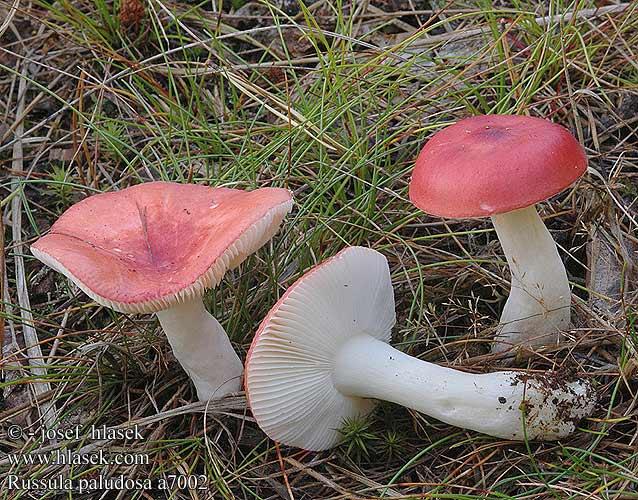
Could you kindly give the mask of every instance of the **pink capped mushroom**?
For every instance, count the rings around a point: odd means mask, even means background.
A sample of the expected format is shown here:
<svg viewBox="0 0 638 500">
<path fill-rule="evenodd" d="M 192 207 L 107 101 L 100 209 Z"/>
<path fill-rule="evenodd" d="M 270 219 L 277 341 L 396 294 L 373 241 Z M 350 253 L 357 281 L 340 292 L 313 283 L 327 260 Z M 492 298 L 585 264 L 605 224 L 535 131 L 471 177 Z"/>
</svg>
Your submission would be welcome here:
<svg viewBox="0 0 638 500">
<path fill-rule="evenodd" d="M 530 346 L 557 343 L 561 331 L 569 328 L 570 320 L 571 292 L 564 265 L 558 253 L 555 242 L 536 211 L 535 204 L 561 192 L 583 175 L 587 168 L 587 158 L 583 148 L 565 128 L 544 119 L 510 115 L 486 115 L 464 119 L 436 133 L 427 143 L 418 157 L 411 181 L 409 193 L 411 202 L 427 213 L 443 217 L 457 218 L 490 216 L 503 249 L 511 272 L 511 290 L 501 316 L 493 351 L 502 351 L 516 345 Z"/>
<path fill-rule="evenodd" d="M 339 431 L 345 420 L 365 416 L 376 406 L 375 400 L 391 401 L 424 413 L 449 424 L 507 439 L 559 440 L 574 431 L 579 420 L 591 414 L 596 401 L 596 394 L 589 381 L 560 378 L 554 374 L 528 374 L 510 371 L 474 374 L 430 363 L 408 355 L 390 346 L 391 329 L 395 323 L 394 296 L 388 263 L 383 255 L 369 248 L 349 247 L 310 270 L 292 285 L 264 318 L 255 336 L 246 359 L 245 388 L 252 412 L 259 426 L 274 440 L 309 450 L 323 450 L 337 445 L 341 438 Z"/>
<path fill-rule="evenodd" d="M 66 276 L 97 303 L 123 313 L 155 313 L 172 347 L 174 354 L 194 383 L 200 401 L 240 390 L 243 367 L 222 326 L 205 308 L 202 299 L 205 289 L 217 286 L 227 270 L 237 266 L 273 236 L 292 207 L 292 198 L 288 189 L 264 188 L 251 191 L 164 182 L 154 182 L 89 197 L 71 207 L 55 222 L 50 231 L 31 246 L 33 255 L 50 267 Z"/>
</svg>

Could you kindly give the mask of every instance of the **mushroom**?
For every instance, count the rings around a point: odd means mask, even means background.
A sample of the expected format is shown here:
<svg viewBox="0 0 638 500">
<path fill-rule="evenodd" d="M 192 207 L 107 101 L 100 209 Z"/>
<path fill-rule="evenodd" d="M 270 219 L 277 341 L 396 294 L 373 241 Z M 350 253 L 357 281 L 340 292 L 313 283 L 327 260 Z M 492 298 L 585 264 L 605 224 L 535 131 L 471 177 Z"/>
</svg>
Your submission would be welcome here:
<svg viewBox="0 0 638 500">
<path fill-rule="evenodd" d="M 388 345 L 395 320 L 393 292 L 387 260 L 379 253 L 369 248 L 349 247 L 309 271 L 289 288 L 261 323 L 247 356 L 244 379 L 247 397 L 257 424 L 274 440 L 309 450 L 323 450 L 336 445 L 340 439 L 339 429 L 345 420 L 368 414 L 375 406 L 373 399 L 387 400 L 420 411 L 447 423 L 502 438 L 517 440 L 529 439 L 554 440 L 562 438 L 575 430 L 577 422 L 592 411 L 596 399 L 590 383 L 580 380 L 567 380 L 551 374 L 529 374 L 510 371 L 482 374 L 472 374 L 426 362 L 405 354 Z"/>
<path fill-rule="evenodd" d="M 227 270 L 237 266 L 266 242 L 276 233 L 284 217 L 293 208 L 289 190 L 274 188 L 263 188 L 248 192 L 242 190 L 163 182 L 152 182 L 113 192 L 91 196 L 69 208 L 53 225 L 50 232 L 31 245 L 32 254 L 45 264 L 63 274 L 99 304 L 124 313 L 156 313 L 176 357 L 193 382 L 201 401 L 240 390 L 243 367 L 222 326 L 205 308 L 202 299 L 205 289 L 217 286 Z"/>
<path fill-rule="evenodd" d="M 511 289 L 500 319 L 493 352 L 500 352 L 515 345 L 530 346 L 557 343 L 561 332 L 570 325 L 571 292 L 565 269 L 554 241 L 538 214 L 534 205 L 562 191 L 583 175 L 587 168 L 587 158 L 583 149 L 573 136 L 563 127 L 540 118 L 508 115 L 486 115 L 464 119 L 436 133 L 423 148 L 417 160 L 410 184 L 409 194 L 412 203 L 429 214 L 453 218 L 490 216 L 506 257 L 511 273 Z"/>
</svg>

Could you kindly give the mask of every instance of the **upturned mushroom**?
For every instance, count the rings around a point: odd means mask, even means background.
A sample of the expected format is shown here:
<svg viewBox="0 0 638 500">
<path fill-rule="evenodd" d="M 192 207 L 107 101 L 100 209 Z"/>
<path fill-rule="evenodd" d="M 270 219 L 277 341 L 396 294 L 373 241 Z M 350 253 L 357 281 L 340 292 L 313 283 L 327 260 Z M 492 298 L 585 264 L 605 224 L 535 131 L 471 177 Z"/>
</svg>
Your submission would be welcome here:
<svg viewBox="0 0 638 500">
<path fill-rule="evenodd" d="M 596 399 L 592 386 L 584 380 L 569 380 L 550 374 L 529 374 L 510 371 L 481 374 L 472 374 L 426 362 L 410 356 L 388 345 L 395 320 L 394 297 L 387 260 L 381 254 L 368 248 L 349 247 L 309 271 L 288 289 L 261 323 L 247 356 L 245 374 L 245 388 L 252 412 L 259 426 L 274 440 L 309 450 L 323 450 L 336 445 L 341 440 L 339 430 L 345 419 L 364 416 L 374 408 L 376 399 L 391 401 L 422 412 L 449 424 L 512 440 L 557 440 L 573 432 L 579 420 L 591 413 Z"/>
<path fill-rule="evenodd" d="M 277 188 L 264 188 L 251 191 L 164 182 L 152 182 L 113 192 L 91 196 L 72 206 L 55 222 L 50 231 L 31 246 L 33 255 L 50 267 L 66 276 L 97 303 L 123 313 L 156 313 L 176 357 L 193 381 L 200 401 L 222 396 L 240 389 L 243 366 L 222 326 L 205 308 L 202 299 L 205 289 L 217 286 L 227 270 L 237 266 L 272 237 L 292 207 L 291 192 Z"/>
<path fill-rule="evenodd" d="M 490 216 L 501 244 L 511 272 L 511 289 L 500 319 L 493 351 L 499 352 L 518 345 L 531 346 L 553 344 L 559 341 L 560 332 L 570 327 L 571 292 L 565 268 L 552 237 L 539 216 L 534 205 L 562 191 L 583 175 L 587 168 L 587 156 L 577 140 L 564 128 L 547 120 L 531 117 L 507 115 L 486 115 L 464 119 L 436 133 L 420 152 L 411 180 L 409 193 L 412 203 L 427 213 L 443 217 L 458 218 Z"/>
</svg>

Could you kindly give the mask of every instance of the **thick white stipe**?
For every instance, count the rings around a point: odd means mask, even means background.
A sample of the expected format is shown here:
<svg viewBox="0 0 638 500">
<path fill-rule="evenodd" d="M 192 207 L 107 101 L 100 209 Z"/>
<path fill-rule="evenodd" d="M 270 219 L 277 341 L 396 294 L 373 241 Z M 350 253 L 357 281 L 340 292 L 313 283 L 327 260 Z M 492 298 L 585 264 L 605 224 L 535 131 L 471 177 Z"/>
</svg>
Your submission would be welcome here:
<svg viewBox="0 0 638 500">
<path fill-rule="evenodd" d="M 564 265 L 558 253 L 555 242 L 533 206 L 491 217 L 511 272 L 511 290 L 500 319 L 496 340 L 492 348 L 493 352 L 500 352 L 516 345 L 530 346 L 556 344 L 559 340 L 560 332 L 569 328 L 570 316 L 571 293 Z"/>
<path fill-rule="evenodd" d="M 177 359 L 194 383 L 199 399 L 204 401 L 213 398 L 218 398 L 240 389 L 243 364 L 235 352 L 224 329 L 214 317 L 205 309 L 201 297 L 191 301 L 178 304 L 166 310 L 156 312 L 157 316 Z"/>
<path fill-rule="evenodd" d="M 342 347 L 336 359 L 333 374 L 334 385 L 341 393 L 354 397 L 372 398 L 389 401 L 417 410 L 449 424 L 502 438 L 520 440 L 524 439 L 557 440 L 575 431 L 576 423 L 592 411 L 595 399 L 589 385 L 581 381 L 566 382 L 547 375 L 533 377 L 509 371 L 480 374 L 472 374 L 426 362 L 405 354 L 385 343 L 365 334 L 352 339 Z"/>
</svg>

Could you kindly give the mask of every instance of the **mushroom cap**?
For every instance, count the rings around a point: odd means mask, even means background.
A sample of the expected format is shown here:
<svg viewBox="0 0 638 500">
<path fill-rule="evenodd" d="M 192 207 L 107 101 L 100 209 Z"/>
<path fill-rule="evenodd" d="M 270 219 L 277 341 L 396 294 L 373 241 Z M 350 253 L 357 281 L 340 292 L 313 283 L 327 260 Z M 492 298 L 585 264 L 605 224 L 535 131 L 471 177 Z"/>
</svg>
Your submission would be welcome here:
<svg viewBox="0 0 638 500">
<path fill-rule="evenodd" d="M 65 275 L 96 302 L 121 312 L 155 312 L 203 294 L 204 290 L 218 285 L 227 270 L 237 266 L 272 237 L 292 207 L 291 193 L 287 189 L 263 188 L 248 192 L 242 190 L 165 182 L 151 182 L 112 192 L 91 196 L 70 207 L 53 225 L 49 233 L 38 240 L 30 247 L 33 255 L 50 267 Z"/>
<path fill-rule="evenodd" d="M 248 401 L 257 423 L 272 439 L 294 446 L 310 450 L 328 449 L 342 440 L 339 431 L 346 419 L 365 415 L 373 409 L 376 403 L 372 400 L 344 395 L 335 388 L 332 376 L 334 360 L 343 344 L 355 336 L 365 334 L 388 343 L 395 320 L 394 295 L 387 261 L 384 256 L 374 250 L 362 247 L 348 247 L 309 271 L 292 285 L 270 311 L 260 325 L 248 353 L 245 366 L 245 388 Z"/>
<path fill-rule="evenodd" d="M 573 136 L 561 126 L 540 118 L 511 115 L 482 115 L 464 119 L 436 133 L 427 143 L 419 154 L 409 187 L 409 196 L 413 204 L 429 214 L 453 218 L 488 216 L 534 205 L 564 190 L 587 170 L 587 158 L 584 150 Z"/>
</svg>

